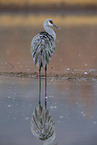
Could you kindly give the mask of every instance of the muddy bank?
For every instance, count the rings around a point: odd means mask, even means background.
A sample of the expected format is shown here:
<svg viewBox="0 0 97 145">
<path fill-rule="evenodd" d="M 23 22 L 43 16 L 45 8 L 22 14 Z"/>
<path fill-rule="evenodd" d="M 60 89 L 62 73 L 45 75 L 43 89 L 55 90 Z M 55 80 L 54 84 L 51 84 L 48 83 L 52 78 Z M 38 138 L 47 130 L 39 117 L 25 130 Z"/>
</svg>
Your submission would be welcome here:
<svg viewBox="0 0 97 145">
<path fill-rule="evenodd" d="M 51 78 L 58 79 L 62 79 L 65 80 L 63 79 L 68 80 L 82 80 L 83 79 L 88 80 L 92 80 L 97 79 L 97 75 L 91 73 L 87 73 L 87 72 L 83 74 L 77 73 L 71 72 L 73 73 L 56 74 L 58 73 L 48 73 L 47 76 L 48 78 L 53 79 Z M 37 72 L 32 73 L 22 72 L 0 72 L 0 76 L 12 77 L 27 78 L 35 78 L 35 79 L 39 78 L 39 76 Z M 43 74 L 40 76 L 43 78 L 46 76 Z"/>
</svg>

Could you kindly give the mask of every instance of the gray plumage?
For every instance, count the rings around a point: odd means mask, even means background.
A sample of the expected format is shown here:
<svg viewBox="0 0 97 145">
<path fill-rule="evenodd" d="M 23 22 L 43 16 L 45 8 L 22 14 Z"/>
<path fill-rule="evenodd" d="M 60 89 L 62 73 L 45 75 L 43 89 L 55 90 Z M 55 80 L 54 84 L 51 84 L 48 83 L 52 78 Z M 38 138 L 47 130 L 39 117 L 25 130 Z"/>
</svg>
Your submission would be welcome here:
<svg viewBox="0 0 97 145">
<path fill-rule="evenodd" d="M 52 26 L 53 26 L 59 29 L 54 23 L 53 25 L 53 21 L 51 19 L 47 19 L 47 21 L 46 19 L 43 25 L 44 25 L 45 32 L 41 32 L 36 35 L 32 40 L 31 45 L 31 51 L 32 55 L 35 65 L 36 65 L 41 68 L 41 67 L 45 67 L 49 62 L 53 55 L 55 50 L 55 43 L 56 35 L 54 31 L 51 27 Z"/>
<path fill-rule="evenodd" d="M 55 49 L 55 45 L 54 38 L 46 32 L 40 32 L 40 33 L 36 35 L 33 39 L 31 43 L 31 51 L 32 55 L 35 65 L 43 67 L 45 67 L 46 63 L 47 65 L 51 59 L 52 55 L 53 56 Z"/>
</svg>

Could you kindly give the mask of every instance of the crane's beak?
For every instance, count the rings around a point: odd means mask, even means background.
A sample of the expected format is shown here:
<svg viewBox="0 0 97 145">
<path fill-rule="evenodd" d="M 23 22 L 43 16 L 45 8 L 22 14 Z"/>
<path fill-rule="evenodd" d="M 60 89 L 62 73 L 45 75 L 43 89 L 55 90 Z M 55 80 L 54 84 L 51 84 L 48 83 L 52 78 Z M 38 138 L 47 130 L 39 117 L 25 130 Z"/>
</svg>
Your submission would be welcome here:
<svg viewBox="0 0 97 145">
<path fill-rule="evenodd" d="M 53 26 L 60 30 L 62 30 L 54 24 L 53 25 Z"/>
</svg>

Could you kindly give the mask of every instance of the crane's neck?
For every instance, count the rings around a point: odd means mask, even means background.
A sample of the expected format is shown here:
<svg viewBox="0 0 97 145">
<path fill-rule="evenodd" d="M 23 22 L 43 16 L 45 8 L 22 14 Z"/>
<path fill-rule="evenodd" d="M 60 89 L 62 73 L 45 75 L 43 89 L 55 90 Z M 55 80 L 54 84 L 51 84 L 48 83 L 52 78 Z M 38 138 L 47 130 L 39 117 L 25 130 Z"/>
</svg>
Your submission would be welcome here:
<svg viewBox="0 0 97 145">
<path fill-rule="evenodd" d="M 45 26 L 44 24 L 44 28 L 46 32 L 54 38 L 54 41 L 56 39 L 56 35 L 54 31 L 50 26 Z"/>
</svg>

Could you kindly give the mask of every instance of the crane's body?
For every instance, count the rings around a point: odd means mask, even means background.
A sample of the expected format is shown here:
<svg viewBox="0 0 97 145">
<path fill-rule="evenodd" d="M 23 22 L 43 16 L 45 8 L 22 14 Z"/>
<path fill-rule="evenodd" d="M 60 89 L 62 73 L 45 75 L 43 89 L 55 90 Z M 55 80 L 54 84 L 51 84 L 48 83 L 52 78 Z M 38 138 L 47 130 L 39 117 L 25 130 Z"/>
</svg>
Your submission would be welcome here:
<svg viewBox="0 0 97 145">
<path fill-rule="evenodd" d="M 31 43 L 31 49 L 32 55 L 35 65 L 39 66 L 37 67 L 42 67 L 44 68 L 46 64 L 48 64 L 51 58 L 52 57 L 55 50 L 55 45 L 54 38 L 46 32 L 41 32 L 37 34 L 33 39 Z"/>
<path fill-rule="evenodd" d="M 47 21 L 46 19 L 43 25 L 45 30 L 45 32 L 41 32 L 36 35 L 32 40 L 31 45 L 31 51 L 32 55 L 35 65 L 37 65 L 39 67 L 45 67 L 45 64 L 46 66 L 49 62 L 51 58 L 52 57 L 55 50 L 55 43 L 56 35 L 54 31 L 51 27 L 52 26 L 59 28 L 54 24 L 53 25 L 53 21 L 51 19 L 47 19 Z"/>
<path fill-rule="evenodd" d="M 55 43 L 56 35 L 54 31 L 51 27 L 52 26 L 53 26 L 59 29 L 54 23 L 53 25 L 53 21 L 51 19 L 47 19 L 47 21 L 46 19 L 43 25 L 45 30 L 46 31 L 38 33 L 32 40 L 31 45 L 31 51 L 32 55 L 35 65 L 37 65 L 39 68 L 39 84 L 40 88 L 39 92 L 40 92 L 39 94 L 41 94 L 41 68 L 42 67 L 44 68 L 45 66 L 45 92 L 47 92 L 46 89 L 46 77 L 47 69 L 47 65 L 52 57 L 54 53 L 55 49 Z M 45 95 L 46 97 L 46 94 Z"/>
</svg>

